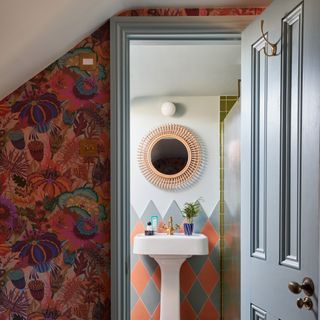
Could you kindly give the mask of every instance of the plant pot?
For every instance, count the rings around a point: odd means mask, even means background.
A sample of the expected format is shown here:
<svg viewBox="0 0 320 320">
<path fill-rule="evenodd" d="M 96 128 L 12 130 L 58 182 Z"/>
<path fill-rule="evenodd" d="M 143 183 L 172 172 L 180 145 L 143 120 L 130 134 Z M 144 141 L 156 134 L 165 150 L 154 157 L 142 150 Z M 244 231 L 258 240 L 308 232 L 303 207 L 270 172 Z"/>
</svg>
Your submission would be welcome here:
<svg viewBox="0 0 320 320">
<path fill-rule="evenodd" d="M 184 231 L 185 235 L 191 236 L 193 234 L 193 230 L 194 224 L 192 223 L 184 223 Z"/>
</svg>

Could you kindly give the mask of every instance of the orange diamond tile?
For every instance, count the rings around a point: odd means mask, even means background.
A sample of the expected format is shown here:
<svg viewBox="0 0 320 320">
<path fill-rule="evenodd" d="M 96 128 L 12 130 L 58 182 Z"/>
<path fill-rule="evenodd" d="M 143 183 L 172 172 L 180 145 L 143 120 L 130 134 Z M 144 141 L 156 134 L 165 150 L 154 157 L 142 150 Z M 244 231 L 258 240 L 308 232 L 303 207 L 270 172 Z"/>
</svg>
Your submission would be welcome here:
<svg viewBox="0 0 320 320">
<path fill-rule="evenodd" d="M 196 313 L 195 313 L 187 299 L 185 299 L 182 303 L 180 308 L 181 318 L 181 319 L 186 320 L 196 320 L 197 318 L 197 317 Z"/>
<path fill-rule="evenodd" d="M 144 233 L 144 228 L 145 230 L 144 224 L 140 221 L 138 221 L 132 231 L 130 236 L 131 242 L 131 246 L 133 245 L 133 241 L 135 236 L 140 233 Z"/>
<path fill-rule="evenodd" d="M 199 316 L 199 320 L 219 320 L 219 314 L 214 306 L 210 300 L 208 299 L 201 311 Z"/>
<path fill-rule="evenodd" d="M 156 309 L 152 316 L 152 319 L 155 320 L 160 320 L 160 304 L 159 304 Z"/>
<path fill-rule="evenodd" d="M 181 268 L 180 275 L 180 284 L 181 290 L 185 293 L 183 294 L 187 294 L 191 288 L 196 278 L 196 276 L 193 271 L 188 262 L 189 261 L 185 261 L 182 266 Z"/>
<path fill-rule="evenodd" d="M 208 237 L 209 249 L 209 254 L 212 251 L 219 239 L 219 236 L 215 229 L 210 222 L 211 221 L 207 221 L 204 226 L 201 232 L 204 234 Z"/>
<path fill-rule="evenodd" d="M 138 301 L 133 308 L 131 312 L 131 320 L 149 320 L 150 318 L 150 316 L 143 302 L 139 299 Z"/>
<path fill-rule="evenodd" d="M 219 279 L 219 275 L 209 258 L 207 260 L 198 275 L 198 278 L 202 287 L 208 295 L 212 292 L 216 285 Z"/>
<path fill-rule="evenodd" d="M 131 282 L 134 287 L 139 295 L 141 295 L 150 279 L 150 276 L 144 265 L 141 260 L 140 258 L 134 267 L 131 274 Z"/>
<path fill-rule="evenodd" d="M 161 290 L 161 271 L 159 266 L 158 265 L 152 277 L 153 280 L 156 286 L 159 291 Z"/>
</svg>

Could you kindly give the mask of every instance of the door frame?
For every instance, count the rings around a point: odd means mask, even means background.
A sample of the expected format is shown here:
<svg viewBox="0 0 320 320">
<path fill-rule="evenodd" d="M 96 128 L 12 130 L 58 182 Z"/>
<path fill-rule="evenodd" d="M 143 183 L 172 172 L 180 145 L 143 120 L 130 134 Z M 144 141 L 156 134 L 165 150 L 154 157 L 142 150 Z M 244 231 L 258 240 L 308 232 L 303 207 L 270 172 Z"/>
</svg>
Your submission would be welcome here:
<svg viewBox="0 0 320 320">
<path fill-rule="evenodd" d="M 111 319 L 125 320 L 130 319 L 130 219 L 128 219 L 130 212 L 130 123 L 129 60 L 129 46 L 131 40 L 146 40 L 155 41 L 159 40 L 170 41 L 187 40 L 208 41 L 241 41 L 241 31 L 257 16 L 213 16 L 209 17 L 112 17 L 110 33 L 111 59 Z"/>
</svg>

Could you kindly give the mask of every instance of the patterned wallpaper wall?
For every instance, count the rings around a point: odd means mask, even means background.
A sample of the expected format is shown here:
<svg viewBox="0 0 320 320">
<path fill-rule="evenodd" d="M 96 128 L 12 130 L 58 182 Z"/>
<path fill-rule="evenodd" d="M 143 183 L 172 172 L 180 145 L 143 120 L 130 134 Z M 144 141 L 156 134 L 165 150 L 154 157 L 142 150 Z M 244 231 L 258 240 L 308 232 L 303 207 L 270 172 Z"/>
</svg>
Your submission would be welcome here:
<svg viewBox="0 0 320 320">
<path fill-rule="evenodd" d="M 107 23 L 54 63 L 0 102 L 0 302 L 0 320 L 48 319 L 57 320 L 97 320 L 110 318 L 110 231 L 110 149 L 109 145 L 110 103 L 110 62 L 109 23 Z M 121 15 L 255 15 L 261 13 L 262 8 L 237 9 L 221 9 L 146 9 L 129 11 Z M 88 72 L 79 66 L 79 55 L 93 52 L 97 59 L 97 68 Z"/>
</svg>

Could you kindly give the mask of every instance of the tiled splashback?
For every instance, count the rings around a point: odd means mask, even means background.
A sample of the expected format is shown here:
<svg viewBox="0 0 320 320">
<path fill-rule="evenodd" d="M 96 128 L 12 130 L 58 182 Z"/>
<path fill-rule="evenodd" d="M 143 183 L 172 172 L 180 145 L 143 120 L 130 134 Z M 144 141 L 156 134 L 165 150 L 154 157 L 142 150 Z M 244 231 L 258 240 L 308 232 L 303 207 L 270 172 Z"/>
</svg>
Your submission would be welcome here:
<svg viewBox="0 0 320 320">
<path fill-rule="evenodd" d="M 195 232 L 200 232 L 208 236 L 209 242 L 209 256 L 204 256 L 192 257 L 183 264 L 180 275 L 181 297 L 181 319 L 186 320 L 204 319 L 212 320 L 219 319 L 220 299 L 220 290 L 219 275 L 220 271 L 219 262 L 219 202 L 212 213 L 208 214 L 201 208 L 199 216 L 194 219 L 195 228 Z M 154 320 L 159 319 L 160 305 L 160 286 L 161 278 L 160 269 L 155 260 L 147 256 L 140 256 L 132 254 L 133 239 L 136 234 L 144 232 L 145 227 L 151 216 L 158 216 L 159 220 L 159 232 L 162 232 L 161 225 L 168 220 L 171 215 L 173 217 L 174 223 L 183 224 L 183 219 L 181 214 L 181 210 L 175 201 L 172 202 L 164 216 L 163 221 L 160 213 L 151 200 L 146 207 L 142 215 L 138 215 L 135 208 L 131 207 L 131 316 L 131 320 Z"/>
</svg>

